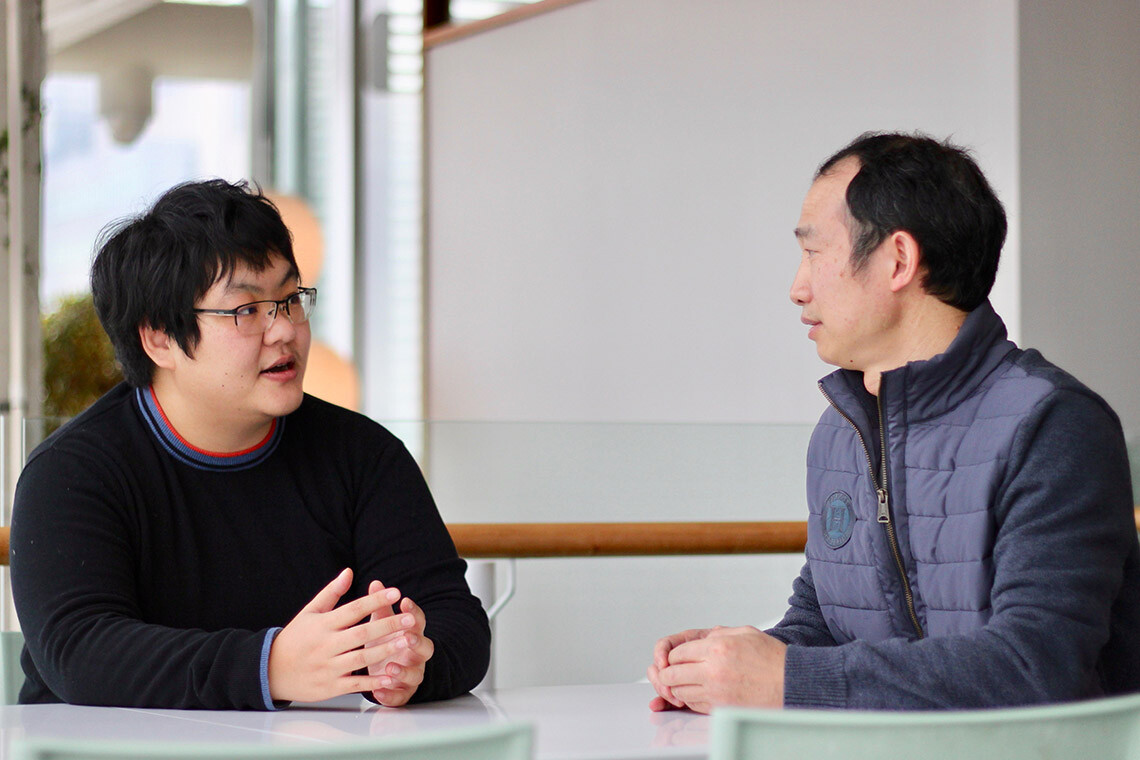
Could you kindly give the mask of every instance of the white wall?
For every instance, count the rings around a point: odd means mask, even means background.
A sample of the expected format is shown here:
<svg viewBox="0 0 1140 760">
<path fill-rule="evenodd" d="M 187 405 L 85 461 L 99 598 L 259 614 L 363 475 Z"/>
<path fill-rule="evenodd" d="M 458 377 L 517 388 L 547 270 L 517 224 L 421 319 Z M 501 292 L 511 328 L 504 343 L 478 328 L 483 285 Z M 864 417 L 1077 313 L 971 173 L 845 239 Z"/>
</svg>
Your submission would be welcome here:
<svg viewBox="0 0 1140 760">
<path fill-rule="evenodd" d="M 747 444 L 717 426 L 678 428 L 682 459 L 660 458 L 655 443 L 622 441 L 646 463 L 609 467 L 631 461 L 617 444 L 585 444 L 565 428 L 537 426 L 517 441 L 473 442 L 443 429 L 430 437 L 430 478 L 446 519 L 512 520 L 802 519 L 803 442 L 824 403 L 814 383 L 825 372 L 786 294 L 800 255 L 792 234 L 801 201 L 817 163 L 866 129 L 922 130 L 972 146 L 1018 228 L 1016 4 L 1011 0 L 968 0 L 952 6 L 889 0 L 869 4 L 741 0 L 593 0 L 427 50 L 427 405 L 435 420 L 798 423 L 795 441 L 775 429 Z M 627 680 L 642 676 L 654 638 L 685 627 L 767 621 L 782 613 L 799 557 L 532 561 L 521 563 L 521 590 L 497 628 L 496 657 L 499 685 Z M 1017 233 L 1009 243 L 993 301 L 1018 331 Z M 700 464 L 744 456 L 742 466 L 704 480 Z M 638 499 L 637 492 L 655 493 L 663 474 L 680 482 L 676 498 Z M 718 494 L 717 480 L 733 480 L 737 495 Z M 489 482 L 500 491 L 496 498 L 472 498 Z M 510 464 L 478 466 L 488 451 Z M 471 465 L 496 476 L 472 480 Z"/>
<path fill-rule="evenodd" d="M 1140 339 L 1135 335 L 1140 324 L 1140 86 L 1140 4 L 1132 0 L 1102 0 L 1093 11 L 1086 5 L 1023 3 L 1020 11 L 1021 153 L 1023 208 L 1022 304 L 1024 341 L 1101 393 L 1119 413 L 1126 428 L 1140 444 Z"/>
<path fill-rule="evenodd" d="M 867 4 L 683 0 L 595 0 L 428 50 L 428 412 L 435 419 L 683 420 L 808 422 L 823 405 L 814 382 L 824 371 L 786 294 L 799 257 L 791 231 L 813 171 L 821 160 L 865 129 L 921 129 L 971 145 L 1016 219 L 1017 188 L 1015 3 L 959 2 L 951 15 L 905 0 Z M 1016 246 L 1007 253 L 998 307 L 1017 323 Z"/>
</svg>

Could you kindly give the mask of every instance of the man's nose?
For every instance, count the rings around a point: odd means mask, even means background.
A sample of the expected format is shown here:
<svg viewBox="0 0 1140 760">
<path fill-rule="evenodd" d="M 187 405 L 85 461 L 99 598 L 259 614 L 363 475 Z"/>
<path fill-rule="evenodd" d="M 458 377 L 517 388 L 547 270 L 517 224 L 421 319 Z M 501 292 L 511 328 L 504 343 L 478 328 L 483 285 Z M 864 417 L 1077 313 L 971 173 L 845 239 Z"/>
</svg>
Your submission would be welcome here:
<svg viewBox="0 0 1140 760">
<path fill-rule="evenodd" d="M 801 306 L 805 305 L 810 298 L 810 289 L 808 285 L 808 269 L 806 260 L 802 260 L 796 272 L 789 294 L 790 298 L 796 305 Z"/>
<path fill-rule="evenodd" d="M 275 312 L 264 332 L 265 342 L 271 344 L 279 341 L 283 342 L 287 342 L 295 336 L 296 332 L 296 327 L 290 319 L 284 304 L 278 304 Z"/>
</svg>

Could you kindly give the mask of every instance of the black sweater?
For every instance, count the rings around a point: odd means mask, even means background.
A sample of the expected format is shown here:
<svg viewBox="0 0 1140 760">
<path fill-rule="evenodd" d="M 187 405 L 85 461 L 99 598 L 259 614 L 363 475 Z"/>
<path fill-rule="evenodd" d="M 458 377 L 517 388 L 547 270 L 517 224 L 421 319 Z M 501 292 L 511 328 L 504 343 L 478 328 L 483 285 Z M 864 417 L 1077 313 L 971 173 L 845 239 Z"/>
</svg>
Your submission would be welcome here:
<svg viewBox="0 0 1140 760">
<path fill-rule="evenodd" d="M 22 662 L 27 679 L 19 701 L 220 709 L 265 709 L 262 651 L 271 628 L 283 626 L 344 567 L 354 568 L 354 584 L 342 603 L 364 594 L 371 579 L 396 587 L 423 608 L 435 650 L 413 701 L 449 698 L 472 689 L 486 673 L 491 636 L 485 613 L 466 585 L 463 568 L 415 461 L 395 436 L 365 417 L 307 396 L 296 412 L 278 420 L 272 433 L 254 451 L 224 459 L 198 454 L 172 436 L 146 395 L 120 384 L 33 451 L 18 484 L 11 532 L 11 570 L 15 604 L 26 639 Z"/>
</svg>

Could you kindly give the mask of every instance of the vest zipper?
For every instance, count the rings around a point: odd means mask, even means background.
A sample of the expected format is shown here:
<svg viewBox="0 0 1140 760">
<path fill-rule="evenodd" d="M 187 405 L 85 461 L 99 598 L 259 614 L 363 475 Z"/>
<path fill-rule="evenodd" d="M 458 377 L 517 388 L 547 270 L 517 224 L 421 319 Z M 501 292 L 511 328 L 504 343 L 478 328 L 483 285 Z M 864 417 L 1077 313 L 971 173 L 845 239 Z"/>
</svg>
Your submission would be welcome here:
<svg viewBox="0 0 1140 760">
<path fill-rule="evenodd" d="M 876 487 L 879 500 L 878 521 L 885 525 L 889 542 L 903 586 L 905 600 L 909 616 L 919 639 L 924 637 L 923 630 L 917 618 L 912 591 L 898 545 L 896 531 L 890 517 L 889 500 L 889 495 L 886 487 L 888 482 L 886 432 L 883 417 L 881 398 L 876 396 L 878 409 L 881 450 L 881 485 Z"/>
<path fill-rule="evenodd" d="M 885 526 L 888 541 L 903 588 L 908 615 L 919 639 L 924 638 L 924 632 L 918 620 L 914 605 L 913 595 L 898 544 L 897 537 L 890 513 L 887 464 L 886 435 L 882 409 L 881 399 L 876 398 L 878 410 L 881 448 L 881 479 L 876 475 L 870 453 L 864 437 L 855 423 L 833 400 L 824 388 L 823 383 L 819 382 L 818 387 L 831 407 L 854 429 L 867 459 L 869 474 L 878 500 L 877 521 Z"/>
</svg>

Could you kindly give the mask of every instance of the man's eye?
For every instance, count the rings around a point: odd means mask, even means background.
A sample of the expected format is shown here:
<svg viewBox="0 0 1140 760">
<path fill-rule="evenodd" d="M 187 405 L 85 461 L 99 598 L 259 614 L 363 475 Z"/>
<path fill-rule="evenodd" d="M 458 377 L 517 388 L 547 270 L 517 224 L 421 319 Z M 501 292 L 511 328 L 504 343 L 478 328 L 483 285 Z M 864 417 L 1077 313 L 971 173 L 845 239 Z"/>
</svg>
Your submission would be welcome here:
<svg viewBox="0 0 1140 760">
<path fill-rule="evenodd" d="M 287 306 L 291 307 L 300 305 L 302 301 L 302 292 L 297 292 L 290 296 L 287 300 Z"/>
<path fill-rule="evenodd" d="M 235 316 L 239 318 L 246 318 L 255 317 L 258 313 L 258 304 L 251 304 L 238 307 L 235 310 Z"/>
</svg>

